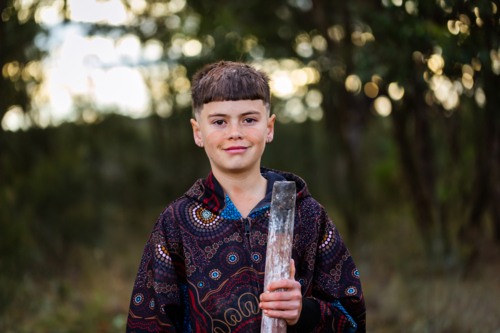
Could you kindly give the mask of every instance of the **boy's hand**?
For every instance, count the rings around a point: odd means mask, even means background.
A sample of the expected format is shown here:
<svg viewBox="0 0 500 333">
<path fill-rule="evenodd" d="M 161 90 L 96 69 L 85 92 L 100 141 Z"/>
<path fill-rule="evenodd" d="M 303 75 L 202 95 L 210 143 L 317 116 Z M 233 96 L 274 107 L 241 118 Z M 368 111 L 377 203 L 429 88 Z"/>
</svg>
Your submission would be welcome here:
<svg viewBox="0 0 500 333">
<path fill-rule="evenodd" d="M 267 288 L 270 292 L 266 292 L 260 295 L 260 306 L 263 310 L 264 314 L 273 318 L 281 318 L 286 320 L 287 324 L 291 326 L 296 324 L 300 316 L 302 305 L 302 300 L 301 287 L 300 283 L 294 280 L 295 270 L 294 260 L 292 258 L 290 266 L 290 279 L 283 279 L 269 284 Z M 273 291 L 284 287 L 285 291 L 280 291 L 272 292 Z"/>
</svg>

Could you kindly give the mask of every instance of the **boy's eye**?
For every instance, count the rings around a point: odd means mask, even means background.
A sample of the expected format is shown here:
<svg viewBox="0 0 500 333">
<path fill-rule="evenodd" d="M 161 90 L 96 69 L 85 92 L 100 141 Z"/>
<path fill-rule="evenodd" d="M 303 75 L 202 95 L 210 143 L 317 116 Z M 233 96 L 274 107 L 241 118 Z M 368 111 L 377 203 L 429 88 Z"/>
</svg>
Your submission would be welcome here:
<svg viewBox="0 0 500 333">
<path fill-rule="evenodd" d="M 243 121 L 246 123 L 252 123 L 256 121 L 256 120 L 252 118 L 248 118 Z"/>
<path fill-rule="evenodd" d="M 215 122 L 214 120 L 214 124 L 219 125 L 220 126 L 224 124 L 224 120 L 216 120 Z"/>
</svg>

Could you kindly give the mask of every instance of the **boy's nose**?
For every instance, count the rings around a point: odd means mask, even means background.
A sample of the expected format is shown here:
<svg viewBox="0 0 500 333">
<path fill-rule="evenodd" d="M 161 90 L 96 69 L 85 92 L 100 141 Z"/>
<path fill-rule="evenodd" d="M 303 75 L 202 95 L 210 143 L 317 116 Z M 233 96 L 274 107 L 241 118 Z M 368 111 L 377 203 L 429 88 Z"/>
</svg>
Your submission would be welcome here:
<svg viewBox="0 0 500 333">
<path fill-rule="evenodd" d="M 233 124 L 229 126 L 229 133 L 228 138 L 231 139 L 242 139 L 244 136 L 243 127 L 238 124 Z"/>
</svg>

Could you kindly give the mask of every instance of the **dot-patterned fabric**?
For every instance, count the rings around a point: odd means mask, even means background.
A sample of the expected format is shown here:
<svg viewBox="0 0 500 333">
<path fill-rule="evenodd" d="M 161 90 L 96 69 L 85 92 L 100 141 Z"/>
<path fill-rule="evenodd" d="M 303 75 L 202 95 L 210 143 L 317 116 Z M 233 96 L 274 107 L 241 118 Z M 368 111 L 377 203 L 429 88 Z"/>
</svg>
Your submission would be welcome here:
<svg viewBox="0 0 500 333">
<path fill-rule="evenodd" d="M 158 219 L 145 247 L 132 293 L 126 332 L 260 332 L 261 315 L 258 298 L 263 289 L 270 201 L 263 200 L 247 217 L 251 233 L 245 234 L 244 220 L 211 172 L 207 178 L 198 180 L 186 194 L 166 207 Z M 365 307 L 358 271 L 341 237 L 323 207 L 311 197 L 303 180 L 293 174 L 262 168 L 261 172 L 268 180 L 277 178 L 272 174 L 297 183 L 297 206 L 292 254 L 296 267 L 295 280 L 300 282 L 303 296 L 312 299 L 321 311 L 320 321 L 314 325 L 313 332 L 365 332 Z"/>
</svg>

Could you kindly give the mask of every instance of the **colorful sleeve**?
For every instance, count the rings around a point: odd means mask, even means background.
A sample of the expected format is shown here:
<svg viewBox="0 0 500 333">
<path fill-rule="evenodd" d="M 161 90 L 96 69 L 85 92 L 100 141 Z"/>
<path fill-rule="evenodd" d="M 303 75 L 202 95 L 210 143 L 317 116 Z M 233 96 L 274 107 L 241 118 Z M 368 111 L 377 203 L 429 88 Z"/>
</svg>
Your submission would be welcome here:
<svg viewBox="0 0 500 333">
<path fill-rule="evenodd" d="M 130 333 L 155 332 L 179 332 L 190 331 L 185 321 L 187 309 L 183 295 L 186 291 L 179 279 L 174 265 L 184 267 L 183 263 L 178 265 L 176 261 L 183 262 L 175 252 L 179 245 L 175 240 L 175 229 L 173 225 L 173 219 L 167 208 L 158 219 L 145 247 L 133 289 L 129 311 L 126 332 Z"/>
<path fill-rule="evenodd" d="M 336 228 L 323 208 L 319 223 L 319 234 L 316 252 L 316 257 L 311 299 L 316 301 L 319 305 L 319 323 L 313 332 L 332 332 L 365 333 L 365 305 L 358 271 L 350 254 Z"/>
</svg>

